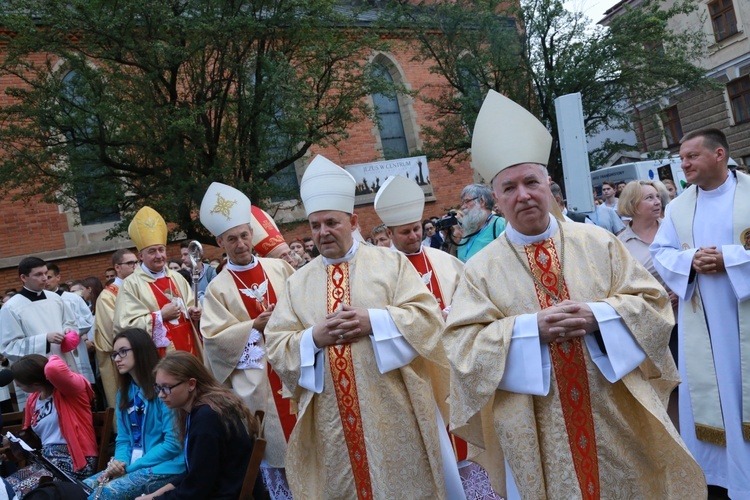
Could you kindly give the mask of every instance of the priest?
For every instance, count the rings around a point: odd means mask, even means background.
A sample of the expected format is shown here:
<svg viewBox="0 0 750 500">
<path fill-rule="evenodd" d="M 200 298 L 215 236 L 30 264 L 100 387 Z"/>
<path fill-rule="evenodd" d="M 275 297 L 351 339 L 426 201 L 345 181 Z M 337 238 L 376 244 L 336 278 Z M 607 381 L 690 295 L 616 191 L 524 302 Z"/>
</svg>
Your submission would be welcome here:
<svg viewBox="0 0 750 500">
<path fill-rule="evenodd" d="M 678 331 L 679 367 L 683 382 L 679 389 L 680 431 L 688 447 L 704 470 L 709 485 L 727 489 L 730 498 L 750 498 L 750 353 L 750 214 L 749 210 L 750 176 L 728 170 L 729 146 L 725 134 L 718 129 L 704 129 L 688 133 L 681 140 L 680 153 L 682 168 L 691 186 L 667 206 L 665 217 L 651 247 L 655 267 L 669 287 L 680 296 Z"/>
<path fill-rule="evenodd" d="M 444 251 L 422 246 L 422 221 L 425 202 L 425 197 L 421 187 L 413 180 L 398 175 L 387 178 L 376 194 L 373 207 L 386 228 L 387 234 L 396 250 L 404 254 L 421 277 L 424 284 L 435 298 L 444 318 L 448 315 L 456 288 L 463 273 L 464 263 Z M 485 471 L 478 464 L 467 461 L 468 451 L 467 443 L 460 438 L 450 435 L 464 490 L 468 498 L 480 497 L 489 499 L 495 497 Z M 434 395 L 446 421 L 448 417 L 447 393 Z M 439 380 L 449 373 L 435 365 L 433 380 Z M 436 388 L 448 388 L 448 383 L 443 382 L 435 384 Z"/>
<path fill-rule="evenodd" d="M 286 445 L 296 422 L 296 406 L 268 362 L 266 354 L 265 329 L 279 296 L 283 293 L 286 280 L 294 271 L 290 265 L 280 259 L 254 257 L 251 202 L 242 192 L 228 185 L 215 182 L 209 186 L 200 206 L 200 221 L 216 238 L 217 243 L 227 255 L 228 261 L 223 271 L 210 282 L 204 296 L 201 330 L 204 341 L 204 357 L 207 365 L 219 382 L 229 386 L 241 397 L 252 413 L 263 411 L 265 415 L 265 436 L 267 443 L 261 470 L 264 482 L 272 498 L 286 498 L 290 496 L 284 472 Z"/>
<path fill-rule="evenodd" d="M 79 371 L 72 351 L 81 341 L 76 330 L 76 318 L 73 312 L 60 296 L 45 289 L 48 278 L 46 262 L 37 257 L 30 256 L 21 260 L 18 267 L 19 277 L 23 284 L 21 291 L 10 298 L 0 309 L 0 352 L 13 363 L 25 355 L 38 354 L 46 356 L 53 354 L 60 356 L 72 371 Z M 16 393 L 19 410 L 23 410 L 28 395 L 16 386 Z"/>
<path fill-rule="evenodd" d="M 433 387 L 425 357 L 440 365 L 446 364 L 439 338 L 442 323 L 439 306 L 407 259 L 400 253 L 358 243 L 353 237 L 358 218 L 353 212 L 356 181 L 349 173 L 320 155 L 310 163 L 301 182 L 301 194 L 316 246 L 322 255 L 291 276 L 265 331 L 269 361 L 299 402 L 298 420 L 289 441 L 286 466 L 290 486 L 295 498 L 464 498 L 446 429 L 433 396 Z"/>
<path fill-rule="evenodd" d="M 474 169 L 492 184 L 494 198 L 508 222 L 505 232 L 469 261 L 454 299 L 443 341 L 451 366 L 451 429 L 484 450 L 476 457 L 489 471 L 497 489 L 504 493 L 507 475 L 508 497 L 541 498 L 706 498 L 704 476 L 677 433 L 665 410 L 669 395 L 679 380 L 668 346 L 673 320 L 668 294 L 613 235 L 595 226 L 557 221 L 549 212 L 553 202 L 546 170 L 552 139 L 545 127 L 525 109 L 491 90 L 481 109 L 473 132 L 472 153 Z"/>
<path fill-rule="evenodd" d="M 138 211 L 129 226 L 128 232 L 138 251 L 142 264 L 129 276 L 124 280 L 117 296 L 114 314 L 114 334 L 132 328 L 140 328 L 146 330 L 153 339 L 162 356 L 169 350 L 180 350 L 189 352 L 202 358 L 202 347 L 198 332 L 193 323 L 200 320 L 202 310 L 198 307 L 194 307 L 194 297 L 189 283 L 179 275 L 166 266 L 167 260 L 166 246 L 167 240 L 167 227 L 163 217 L 150 207 L 146 206 Z"/>
<path fill-rule="evenodd" d="M 137 257 L 128 249 L 119 249 L 113 253 L 112 258 L 113 268 L 116 274 L 113 282 L 106 286 L 100 294 L 96 303 L 94 342 L 96 350 L 96 357 L 99 367 L 100 374 L 108 406 L 113 408 L 116 406 L 117 384 L 118 375 L 110 356 L 113 350 L 113 325 L 114 311 L 118 292 L 124 280 L 134 272 L 138 263 Z"/>
</svg>

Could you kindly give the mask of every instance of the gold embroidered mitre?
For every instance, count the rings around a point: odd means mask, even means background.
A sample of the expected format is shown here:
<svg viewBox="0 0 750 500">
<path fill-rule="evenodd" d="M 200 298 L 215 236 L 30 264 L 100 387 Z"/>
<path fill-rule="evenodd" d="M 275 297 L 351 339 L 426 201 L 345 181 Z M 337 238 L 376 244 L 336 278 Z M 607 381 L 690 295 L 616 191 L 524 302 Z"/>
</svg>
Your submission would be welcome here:
<svg viewBox="0 0 750 500">
<path fill-rule="evenodd" d="M 242 224 L 250 224 L 253 218 L 251 212 L 251 202 L 245 194 L 233 187 L 214 181 L 209 187 L 202 201 L 200 209 L 200 221 L 213 235 L 218 237 L 226 231 Z"/>
<path fill-rule="evenodd" d="M 166 224 L 164 220 L 160 214 L 150 207 L 145 206 L 138 211 L 128 227 L 128 232 L 138 251 L 153 245 L 166 245 L 168 232 Z"/>
</svg>

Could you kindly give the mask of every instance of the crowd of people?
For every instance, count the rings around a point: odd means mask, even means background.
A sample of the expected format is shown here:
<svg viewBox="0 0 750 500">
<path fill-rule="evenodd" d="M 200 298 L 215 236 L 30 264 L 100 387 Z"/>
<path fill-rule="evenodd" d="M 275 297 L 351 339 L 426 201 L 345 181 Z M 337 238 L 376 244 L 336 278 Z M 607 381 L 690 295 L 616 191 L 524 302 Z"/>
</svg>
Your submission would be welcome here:
<svg viewBox="0 0 750 500">
<path fill-rule="evenodd" d="M 287 242 L 271 257 L 254 245 L 252 204 L 245 194 L 226 184 L 212 183 L 201 202 L 199 219 L 225 254 L 223 262 L 196 261 L 186 241 L 177 260 L 167 260 L 167 222 L 149 206 L 139 209 L 127 230 L 136 250 L 116 250 L 104 285 L 95 277 L 65 283 L 58 265 L 28 256 L 19 263 L 20 289 L 7 291 L 0 312 L 0 352 L 14 377 L 3 411 L 24 410 L 24 426 L 38 435 L 43 456 L 90 488 L 92 498 L 237 498 L 242 489 L 255 440 L 262 435 L 267 444 L 253 493 L 255 498 L 750 498 L 750 379 L 741 369 L 750 365 L 750 275 L 750 225 L 747 199 L 734 193 L 750 189 L 750 177 L 728 170 L 729 146 L 720 130 L 695 131 L 683 137 L 680 152 L 689 186 L 679 196 L 672 180 L 602 185 L 602 202 L 589 214 L 568 213 L 560 187 L 550 181 L 546 167 L 552 140 L 546 128 L 523 108 L 491 91 L 477 117 L 472 144 L 473 167 L 488 183 L 465 186 L 455 208 L 439 217 L 425 217 L 425 196 L 415 180 L 393 175 L 379 185 L 373 207 L 381 221 L 364 240 L 354 208 L 356 182 L 348 172 L 319 154 L 307 168 L 299 189 L 312 236 Z M 104 471 L 94 471 L 98 450 L 91 411 L 114 407 L 117 431 L 112 458 Z M 19 498 L 36 488 L 46 471 L 36 463 L 5 478 Z"/>
</svg>

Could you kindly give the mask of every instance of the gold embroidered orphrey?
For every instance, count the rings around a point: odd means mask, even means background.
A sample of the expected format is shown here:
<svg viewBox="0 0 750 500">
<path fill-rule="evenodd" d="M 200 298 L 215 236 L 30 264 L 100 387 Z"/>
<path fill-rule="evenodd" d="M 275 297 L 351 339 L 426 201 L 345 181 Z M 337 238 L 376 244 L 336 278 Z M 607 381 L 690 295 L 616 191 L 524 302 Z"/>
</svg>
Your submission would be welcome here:
<svg viewBox="0 0 750 500">
<path fill-rule="evenodd" d="M 509 247 L 521 266 L 532 279 L 537 286 L 552 299 L 552 303 L 555 305 L 562 301 L 561 297 L 563 294 L 563 280 L 558 281 L 557 293 L 553 292 L 540 281 L 523 261 L 511 242 L 506 231 L 504 234 Z M 560 241 L 561 252 L 560 261 L 560 276 L 564 276 L 565 251 L 564 236 L 562 225 L 559 225 Z M 565 337 L 562 333 L 561 337 Z"/>
<path fill-rule="evenodd" d="M 230 200 L 222 197 L 220 193 L 217 193 L 217 200 L 216 205 L 212 208 L 210 212 L 211 214 L 218 213 L 226 217 L 227 221 L 231 220 L 230 213 L 232 207 L 238 202 L 235 200 Z"/>
</svg>

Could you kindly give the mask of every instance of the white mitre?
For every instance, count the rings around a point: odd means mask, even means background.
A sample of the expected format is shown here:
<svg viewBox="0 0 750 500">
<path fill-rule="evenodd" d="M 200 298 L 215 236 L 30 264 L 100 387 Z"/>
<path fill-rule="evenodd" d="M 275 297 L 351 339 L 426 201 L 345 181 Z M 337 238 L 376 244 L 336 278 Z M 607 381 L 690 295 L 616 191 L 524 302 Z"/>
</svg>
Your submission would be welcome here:
<svg viewBox="0 0 750 500">
<path fill-rule="evenodd" d="M 200 221 L 214 236 L 218 237 L 226 231 L 242 224 L 249 224 L 252 220 L 251 203 L 248 197 L 240 191 L 230 186 L 214 181 L 209 187 L 203 198 L 200 208 Z"/>
<path fill-rule="evenodd" d="M 471 151 L 473 168 L 489 183 L 501 171 L 509 167 L 524 163 L 536 163 L 547 166 L 549 160 L 552 142 L 552 137 L 544 125 L 533 115 L 524 108 L 506 97 L 490 89 L 483 103 L 474 126 Z"/>
<path fill-rule="evenodd" d="M 300 192 L 307 216 L 315 212 L 327 210 L 341 211 L 349 214 L 353 214 L 356 184 L 354 177 L 345 170 L 321 155 L 317 155 L 308 166 L 302 178 L 300 186 Z"/>
<path fill-rule="evenodd" d="M 393 227 L 421 221 L 424 209 L 425 199 L 422 189 L 416 182 L 399 175 L 388 177 L 379 190 L 374 201 L 374 207 L 377 214 L 386 226 Z"/>
</svg>

